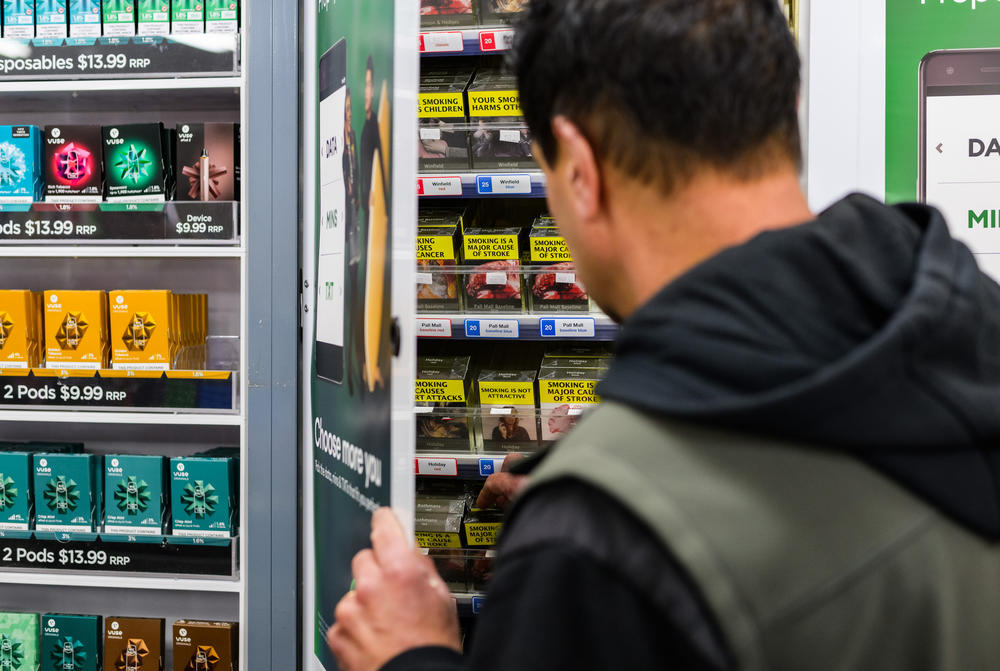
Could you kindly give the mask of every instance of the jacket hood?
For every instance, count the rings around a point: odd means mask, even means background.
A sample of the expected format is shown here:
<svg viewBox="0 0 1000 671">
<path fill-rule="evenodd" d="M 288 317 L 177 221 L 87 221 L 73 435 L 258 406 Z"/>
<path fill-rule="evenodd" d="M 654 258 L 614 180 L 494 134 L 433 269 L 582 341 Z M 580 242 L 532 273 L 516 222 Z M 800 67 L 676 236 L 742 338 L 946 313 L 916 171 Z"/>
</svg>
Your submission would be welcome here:
<svg viewBox="0 0 1000 671">
<path fill-rule="evenodd" d="M 672 282 L 627 320 L 617 341 L 617 357 L 599 391 L 604 398 L 622 402 L 650 413 L 849 452 L 870 463 L 976 533 L 1000 541 L 1000 286 L 979 271 L 970 250 L 952 238 L 940 213 L 920 204 L 889 207 L 857 194 L 838 203 L 808 224 L 762 234 L 745 244 L 726 250 Z"/>
</svg>

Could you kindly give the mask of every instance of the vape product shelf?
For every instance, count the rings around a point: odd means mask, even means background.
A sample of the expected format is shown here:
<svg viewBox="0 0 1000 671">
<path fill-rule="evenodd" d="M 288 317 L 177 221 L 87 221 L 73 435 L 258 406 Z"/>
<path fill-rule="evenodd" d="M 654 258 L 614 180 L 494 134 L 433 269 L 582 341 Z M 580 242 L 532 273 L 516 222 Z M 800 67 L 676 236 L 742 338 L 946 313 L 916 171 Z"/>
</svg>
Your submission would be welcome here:
<svg viewBox="0 0 1000 671">
<path fill-rule="evenodd" d="M 418 195 L 422 198 L 509 198 L 514 197 L 543 198 L 545 194 L 545 177 L 540 170 L 513 172 L 485 172 L 423 173 L 418 176 Z"/>
<path fill-rule="evenodd" d="M 24 571 L 47 571 L 62 576 L 81 572 L 101 574 L 163 574 L 175 576 L 206 576 L 232 578 L 236 576 L 236 539 L 203 539 L 163 537 L 123 536 L 104 537 L 100 534 L 60 534 L 36 532 L 19 532 L 0 531 L 0 576 L 7 570 Z"/>
<path fill-rule="evenodd" d="M 236 373 L 228 371 L 99 371 L 48 369 L 14 370 L 0 370 L 0 408 L 36 408 L 104 410 L 120 411 L 133 409 L 166 411 L 187 410 L 225 411 L 236 412 L 238 385 Z"/>
<path fill-rule="evenodd" d="M 65 571 L 53 572 L 29 571 L 10 571 L 2 570 L 0 574 L 0 585 L 29 585 L 48 586 L 82 588 L 159 590 L 177 592 L 239 593 L 240 583 L 232 580 L 205 578 L 183 578 L 123 575 L 106 573 L 102 574 L 81 573 Z"/>
<path fill-rule="evenodd" d="M 78 410 L 45 410 L 40 413 L 37 409 L 11 410 L 0 409 L 0 423 L 8 422 L 27 423 L 91 424 L 100 425 L 172 426 L 241 426 L 242 418 L 237 414 L 159 412 L 113 412 L 109 411 L 97 412 L 86 412 Z"/>
<path fill-rule="evenodd" d="M 428 30 L 420 33 L 419 51 L 422 56 L 443 56 L 466 55 L 472 56 L 502 53 L 510 49 L 513 43 L 514 30 L 508 26 L 482 27 L 470 29 L 454 29 Z"/>
<path fill-rule="evenodd" d="M 0 246 L 13 245 L 184 245 L 199 246 L 222 245 L 239 245 L 239 202 L 218 202 L 208 203 L 171 201 L 157 204 L 122 204 L 114 203 L 70 204 L 36 203 L 32 205 L 0 205 Z"/>
<path fill-rule="evenodd" d="M 431 338 L 447 338 L 459 340 L 486 339 L 509 340 L 574 340 L 613 341 L 617 335 L 619 327 L 608 317 L 601 313 L 507 314 L 492 313 L 480 315 L 466 314 L 443 315 L 421 314 L 416 319 L 418 337 Z"/>
<path fill-rule="evenodd" d="M 30 39 L 0 38 L 0 80 L 110 79 L 164 77 L 230 77 L 239 74 L 239 37 L 235 35 L 204 35 L 157 37 L 118 37 L 47 39 Z"/>
</svg>

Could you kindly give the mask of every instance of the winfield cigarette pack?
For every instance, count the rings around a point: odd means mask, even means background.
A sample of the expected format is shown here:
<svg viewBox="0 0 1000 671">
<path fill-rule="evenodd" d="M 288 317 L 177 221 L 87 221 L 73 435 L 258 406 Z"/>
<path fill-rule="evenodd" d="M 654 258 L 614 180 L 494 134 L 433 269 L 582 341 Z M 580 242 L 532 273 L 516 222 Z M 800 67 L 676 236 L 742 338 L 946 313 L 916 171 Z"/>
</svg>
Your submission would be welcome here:
<svg viewBox="0 0 1000 671">
<path fill-rule="evenodd" d="M 104 530 L 108 533 L 136 535 L 159 535 L 164 532 L 165 514 L 167 498 L 166 461 L 164 457 L 148 455 L 106 455 L 104 459 Z"/>
<path fill-rule="evenodd" d="M 470 450 L 473 438 L 467 412 L 472 391 L 470 387 L 470 356 L 443 357 L 418 357 L 416 381 L 415 402 L 417 410 L 417 449 L 436 450 Z"/>
<path fill-rule="evenodd" d="M 422 76 L 418 101 L 419 133 L 419 168 L 424 171 L 469 169 L 470 163 L 467 124 L 468 119 L 465 98 L 465 92 L 472 77 L 472 70 L 444 72 L 438 76 Z"/>
<path fill-rule="evenodd" d="M 164 671 L 164 641 L 165 621 L 160 618 L 140 618 L 106 617 L 104 623 L 104 669 L 108 671 Z"/>
<path fill-rule="evenodd" d="M 23 290 L 0 290 L 0 368 L 26 369 L 40 366 L 43 358 L 44 338 L 42 323 L 42 293 Z"/>
<path fill-rule="evenodd" d="M 513 371 L 482 370 L 478 380 L 478 394 L 481 410 L 483 445 L 488 450 L 516 450 L 537 448 L 538 433 L 535 390 L 536 372 L 531 370 Z"/>
<path fill-rule="evenodd" d="M 35 528 L 39 531 L 70 532 L 99 532 L 99 508 L 102 492 L 102 479 L 100 471 L 100 458 L 92 454 L 71 454 L 37 453 L 33 455 L 33 483 L 35 506 Z"/>
<path fill-rule="evenodd" d="M 39 631 L 39 615 L 35 613 L 0 613 L 0 668 L 13 671 L 39 671 L 40 650 Z"/>
<path fill-rule="evenodd" d="M 46 366 L 50 368 L 82 369 L 95 370 L 107 367 L 110 344 L 108 333 L 107 299 L 104 291 L 67 290 L 49 290 L 44 293 L 44 311 Z"/>
<path fill-rule="evenodd" d="M 463 237 L 462 259 L 467 266 L 477 266 L 476 272 L 463 277 L 466 310 L 471 312 L 496 311 L 519 312 L 523 310 L 523 302 L 520 253 L 520 228 L 485 229 L 481 228 L 467 228 Z"/>
<path fill-rule="evenodd" d="M 84 125 L 46 126 L 44 134 L 46 189 L 46 201 L 51 202 L 100 202 L 103 197 L 103 179 L 101 126 Z"/>
<path fill-rule="evenodd" d="M 173 671 L 235 671 L 238 667 L 238 624 L 233 622 L 213 622 L 189 620 L 177 620 L 173 626 Z"/>
<path fill-rule="evenodd" d="M 520 105 L 520 98 L 516 78 L 502 71 L 485 69 L 478 72 L 467 93 L 470 123 L 472 127 L 470 141 L 473 169 L 515 169 L 532 168 L 536 166 L 531 147 L 532 137 L 524 120 Z"/>
<path fill-rule="evenodd" d="M 46 614 L 41 617 L 41 635 L 42 671 L 102 671 L 102 651 L 103 643 L 102 620 L 101 616 L 83 615 Z"/>
</svg>

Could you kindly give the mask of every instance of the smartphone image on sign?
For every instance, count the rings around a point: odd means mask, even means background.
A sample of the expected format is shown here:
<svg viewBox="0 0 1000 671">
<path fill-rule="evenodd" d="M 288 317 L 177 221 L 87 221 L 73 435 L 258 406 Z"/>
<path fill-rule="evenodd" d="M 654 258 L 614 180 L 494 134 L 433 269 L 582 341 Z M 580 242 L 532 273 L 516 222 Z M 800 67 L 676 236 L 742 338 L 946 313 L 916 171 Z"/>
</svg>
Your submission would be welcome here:
<svg viewBox="0 0 1000 671">
<path fill-rule="evenodd" d="M 347 59 L 346 41 L 342 39 L 329 49 L 319 61 L 319 206 L 317 216 L 317 266 L 315 310 L 315 336 L 316 370 L 319 377 L 338 384 L 344 380 L 345 359 L 346 220 L 346 196 L 343 168 Z"/>
<path fill-rule="evenodd" d="M 1000 183 L 1000 49 L 930 51 L 921 61 L 919 73 L 920 99 L 920 135 L 918 189 L 920 201 L 937 207 L 945 216 L 953 236 L 978 254 L 1000 253 L 1000 211 L 996 196 Z"/>
</svg>

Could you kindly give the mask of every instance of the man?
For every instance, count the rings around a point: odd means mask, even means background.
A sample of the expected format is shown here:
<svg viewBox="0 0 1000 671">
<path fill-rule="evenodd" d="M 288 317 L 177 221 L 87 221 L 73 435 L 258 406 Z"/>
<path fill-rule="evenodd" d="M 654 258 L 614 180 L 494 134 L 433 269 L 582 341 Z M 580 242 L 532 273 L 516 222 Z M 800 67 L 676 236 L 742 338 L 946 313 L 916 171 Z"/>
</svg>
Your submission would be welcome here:
<svg viewBox="0 0 1000 671">
<path fill-rule="evenodd" d="M 983 275 L 934 209 L 915 205 L 887 207 L 863 196 L 852 196 L 814 217 L 797 183 L 800 153 L 796 115 L 799 61 L 776 1 L 756 0 L 532 0 L 514 48 L 525 116 L 536 137 L 552 209 L 577 261 L 579 275 L 599 305 L 623 323 L 614 363 L 600 389 L 605 401 L 535 467 L 511 510 L 486 604 L 464 658 L 443 583 L 403 536 L 391 512 L 379 511 L 373 522 L 372 547 L 353 562 L 357 589 L 341 602 L 327 640 L 346 670 L 722 669 L 940 671 L 998 668 L 1000 602 L 1000 287 Z M 491 490 L 507 494 L 525 484 L 507 473 Z"/>
<path fill-rule="evenodd" d="M 365 225 L 369 223 L 373 163 L 376 154 L 381 155 L 381 142 L 377 117 L 374 102 L 374 67 L 373 58 L 369 56 L 366 63 L 365 84 L 365 116 L 361 141 L 361 205 L 365 213 Z"/>
</svg>

